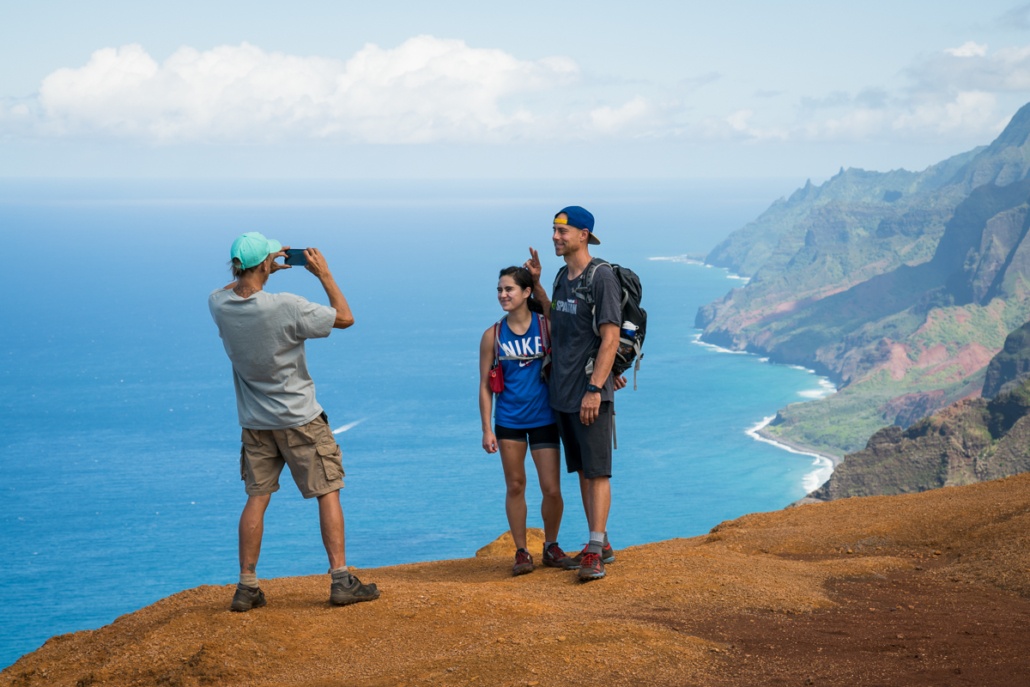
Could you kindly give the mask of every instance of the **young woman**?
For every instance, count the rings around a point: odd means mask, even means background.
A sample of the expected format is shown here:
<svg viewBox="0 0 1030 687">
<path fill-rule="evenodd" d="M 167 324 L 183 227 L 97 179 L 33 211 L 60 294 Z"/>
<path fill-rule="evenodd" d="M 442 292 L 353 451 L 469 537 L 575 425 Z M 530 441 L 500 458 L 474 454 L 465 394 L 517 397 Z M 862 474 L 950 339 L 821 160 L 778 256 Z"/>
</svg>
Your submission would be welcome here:
<svg viewBox="0 0 1030 687">
<path fill-rule="evenodd" d="M 507 488 L 505 506 L 511 534 L 517 547 L 513 575 L 521 575 L 534 571 L 534 561 L 527 549 L 526 532 L 527 507 L 525 496 L 526 480 L 525 459 L 528 446 L 535 464 L 542 494 L 541 513 L 544 525 L 545 541 L 541 559 L 545 566 L 572 570 L 580 566 L 558 546 L 557 540 L 563 509 L 560 482 L 559 434 L 549 402 L 549 393 L 543 374 L 549 336 L 541 302 L 533 297 L 533 278 L 525 268 L 512 266 L 500 271 L 497 289 L 498 301 L 506 314 L 500 321 L 486 330 L 481 338 L 479 402 L 483 433 L 482 446 L 487 453 L 499 452 Z M 495 362 L 499 364 L 504 389 L 496 394 L 491 390 L 490 379 Z"/>
</svg>

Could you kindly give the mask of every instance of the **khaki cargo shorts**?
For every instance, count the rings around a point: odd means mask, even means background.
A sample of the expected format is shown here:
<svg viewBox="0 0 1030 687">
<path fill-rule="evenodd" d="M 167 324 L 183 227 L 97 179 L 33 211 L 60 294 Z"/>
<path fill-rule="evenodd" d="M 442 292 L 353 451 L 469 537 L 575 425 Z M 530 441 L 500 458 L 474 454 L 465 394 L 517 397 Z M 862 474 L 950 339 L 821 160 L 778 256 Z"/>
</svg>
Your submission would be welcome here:
<svg viewBox="0 0 1030 687">
<path fill-rule="evenodd" d="M 241 466 L 241 479 L 245 482 L 246 494 L 253 496 L 271 494 L 279 489 L 279 477 L 285 465 L 289 465 L 291 475 L 304 498 L 316 497 L 342 489 L 343 482 L 342 452 L 334 437 L 324 414 L 302 427 L 279 430 L 264 430 L 242 429 Z"/>
</svg>

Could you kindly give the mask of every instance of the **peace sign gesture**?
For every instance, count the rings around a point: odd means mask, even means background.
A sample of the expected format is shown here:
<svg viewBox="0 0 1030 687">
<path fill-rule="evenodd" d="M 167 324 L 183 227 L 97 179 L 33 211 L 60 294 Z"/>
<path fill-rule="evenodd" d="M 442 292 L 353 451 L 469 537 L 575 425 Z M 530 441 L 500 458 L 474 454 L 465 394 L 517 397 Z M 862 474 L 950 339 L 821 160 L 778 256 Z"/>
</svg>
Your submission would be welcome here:
<svg viewBox="0 0 1030 687">
<path fill-rule="evenodd" d="M 538 253 L 533 247 L 529 247 L 531 258 L 526 261 L 523 266 L 529 271 L 533 279 L 534 284 L 539 284 L 542 269 L 538 254 Z"/>
</svg>

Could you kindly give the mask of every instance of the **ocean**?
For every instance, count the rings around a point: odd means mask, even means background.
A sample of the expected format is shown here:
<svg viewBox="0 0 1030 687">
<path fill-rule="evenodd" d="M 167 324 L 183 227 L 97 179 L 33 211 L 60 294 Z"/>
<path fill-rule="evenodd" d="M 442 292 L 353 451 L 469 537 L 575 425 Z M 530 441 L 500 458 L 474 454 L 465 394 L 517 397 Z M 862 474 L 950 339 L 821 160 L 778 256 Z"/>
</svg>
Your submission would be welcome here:
<svg viewBox="0 0 1030 687">
<path fill-rule="evenodd" d="M 228 248 L 236 234 L 255 229 L 294 247 L 319 246 L 354 310 L 356 326 L 308 344 L 309 368 L 344 451 L 348 562 L 356 569 L 471 556 L 507 529 L 500 461 L 481 450 L 477 398 L 479 337 L 502 314 L 494 296 L 498 269 L 525 261 L 529 245 L 539 249 L 547 281 L 561 264 L 550 245 L 551 217 L 562 205 L 581 204 L 594 211 L 602 244 L 592 253 L 632 267 L 641 277 L 650 322 L 637 389 L 619 391 L 610 535 L 615 548 L 705 533 L 724 519 L 785 507 L 827 477 L 826 464 L 754 439 L 753 431 L 783 406 L 829 393 L 826 383 L 810 372 L 699 344 L 695 310 L 743 282 L 692 260 L 794 188 L 782 181 L 643 182 L 379 181 L 349 182 L 0 181 L 0 234 L 5 242 L 0 373 L 0 669 L 54 635 L 97 627 L 178 591 L 204 584 L 234 584 L 237 578 L 236 525 L 245 498 L 238 472 L 239 437 L 230 368 L 206 306 L 207 294 L 229 282 Z M 321 574 L 327 567 L 314 503 L 303 501 L 286 475 L 268 510 L 259 577 Z M 574 476 L 565 475 L 562 545 L 576 551 L 586 539 L 586 528 Z M 316 279 L 302 268 L 274 274 L 268 287 L 326 302 Z M 529 525 L 539 527 L 539 498 L 529 460 Z"/>
</svg>

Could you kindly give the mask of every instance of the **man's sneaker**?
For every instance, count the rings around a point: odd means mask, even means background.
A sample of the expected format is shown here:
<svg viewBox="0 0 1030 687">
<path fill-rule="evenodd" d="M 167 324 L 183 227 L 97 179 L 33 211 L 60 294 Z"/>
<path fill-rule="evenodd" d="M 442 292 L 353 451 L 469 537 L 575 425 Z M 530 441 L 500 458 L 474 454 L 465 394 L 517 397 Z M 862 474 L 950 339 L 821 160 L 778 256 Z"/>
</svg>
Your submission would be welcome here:
<svg viewBox="0 0 1030 687">
<path fill-rule="evenodd" d="M 579 563 L 564 552 L 556 542 L 553 542 L 543 550 L 543 562 L 544 566 L 569 570 L 579 568 Z"/>
<path fill-rule="evenodd" d="M 603 578 L 605 574 L 604 564 L 600 555 L 588 552 L 583 555 L 578 574 L 578 578 L 583 581 L 586 581 Z"/>
<path fill-rule="evenodd" d="M 368 585 L 361 583 L 355 575 L 351 574 L 348 582 L 341 580 L 332 582 L 331 589 L 330 603 L 337 606 L 343 606 L 377 599 L 381 594 L 374 583 Z"/>
<path fill-rule="evenodd" d="M 604 564 L 611 564 L 616 560 L 614 551 L 609 542 L 603 545 L 601 556 L 601 559 Z M 588 552 L 589 545 L 588 545 L 572 559 L 579 565 L 582 561 L 582 557 Z"/>
<path fill-rule="evenodd" d="M 513 576 L 523 575 L 532 572 L 534 569 L 534 564 L 531 556 L 527 550 L 521 548 L 516 551 L 515 558 L 515 563 L 512 570 Z"/>
<path fill-rule="evenodd" d="M 258 587 L 250 587 L 238 583 L 231 605 L 231 610 L 235 612 L 245 612 L 255 608 L 261 607 L 266 605 L 266 600 L 262 590 Z"/>
</svg>

